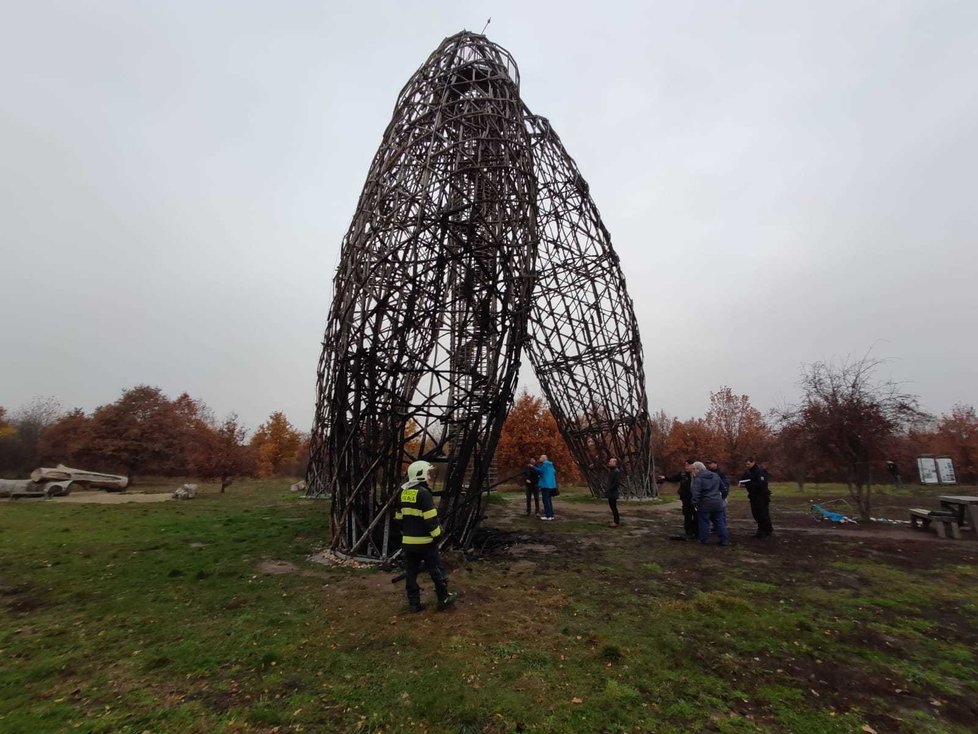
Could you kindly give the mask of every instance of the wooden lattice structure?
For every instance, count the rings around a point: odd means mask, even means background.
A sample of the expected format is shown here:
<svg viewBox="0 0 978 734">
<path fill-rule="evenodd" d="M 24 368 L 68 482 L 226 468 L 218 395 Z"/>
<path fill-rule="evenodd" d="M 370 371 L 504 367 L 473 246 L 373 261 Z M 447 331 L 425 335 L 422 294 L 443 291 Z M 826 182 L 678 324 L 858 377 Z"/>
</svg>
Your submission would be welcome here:
<svg viewBox="0 0 978 734">
<path fill-rule="evenodd" d="M 423 457 L 438 466 L 439 514 L 451 544 L 465 547 L 480 518 L 485 491 L 491 483 L 492 456 L 516 386 L 522 351 L 526 349 L 562 433 L 594 495 L 601 496 L 608 456 L 621 458 L 625 497 L 654 494 L 648 415 L 638 329 L 617 256 L 577 167 L 546 120 L 532 114 L 520 98 L 518 68 L 510 55 L 481 35 L 463 32 L 446 39 L 404 86 L 371 168 L 343 246 L 318 372 L 318 394 L 307 483 L 309 495 L 332 495 L 332 548 L 341 553 L 383 559 L 395 555 L 400 542 L 390 512 L 407 463 Z"/>
</svg>

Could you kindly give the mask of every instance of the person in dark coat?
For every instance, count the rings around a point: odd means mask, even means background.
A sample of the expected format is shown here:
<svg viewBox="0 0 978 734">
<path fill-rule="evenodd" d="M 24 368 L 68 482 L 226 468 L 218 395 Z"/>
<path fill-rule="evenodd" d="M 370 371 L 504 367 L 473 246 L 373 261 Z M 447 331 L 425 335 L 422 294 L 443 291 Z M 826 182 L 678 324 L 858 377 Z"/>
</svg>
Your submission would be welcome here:
<svg viewBox="0 0 978 734">
<path fill-rule="evenodd" d="M 617 458 L 611 458 L 608 463 L 609 474 L 606 495 L 613 517 L 610 527 L 618 527 L 620 524 L 620 518 L 617 506 L 617 501 L 619 496 L 620 480 L 620 471 L 617 466 Z"/>
<path fill-rule="evenodd" d="M 758 466 L 753 457 L 749 457 L 746 461 L 746 469 L 739 483 L 747 489 L 752 514 L 757 524 L 757 531 L 753 537 L 758 538 L 769 537 L 774 532 L 770 516 L 770 492 L 768 487 L 767 474 Z"/>
<path fill-rule="evenodd" d="M 889 459 L 886 463 L 887 469 L 893 478 L 895 487 L 898 489 L 903 489 L 903 484 L 902 477 L 898 465 L 893 461 Z"/>
<path fill-rule="evenodd" d="M 682 509 L 684 520 L 684 532 L 686 540 L 696 540 L 698 532 L 698 520 L 695 507 L 692 502 L 691 493 L 692 476 L 691 471 L 695 459 L 688 459 L 685 464 L 683 472 L 667 475 L 659 475 L 659 481 L 678 483 L 677 493 L 682 503 Z"/>
<path fill-rule="evenodd" d="M 535 514 L 540 514 L 540 492 L 538 484 L 540 476 L 540 472 L 536 467 L 536 460 L 531 457 L 524 471 L 524 483 L 526 498 L 526 513 L 528 517 L 531 513 L 531 496 L 535 507 Z"/>
<path fill-rule="evenodd" d="M 692 466 L 693 478 L 691 488 L 691 496 L 692 502 L 697 511 L 698 523 L 698 534 L 700 543 L 707 544 L 709 536 L 711 524 L 718 535 L 722 546 L 729 546 L 729 536 L 726 523 L 726 497 L 728 493 L 729 485 L 724 485 L 717 474 L 707 469 L 703 462 L 694 462 Z"/>
</svg>

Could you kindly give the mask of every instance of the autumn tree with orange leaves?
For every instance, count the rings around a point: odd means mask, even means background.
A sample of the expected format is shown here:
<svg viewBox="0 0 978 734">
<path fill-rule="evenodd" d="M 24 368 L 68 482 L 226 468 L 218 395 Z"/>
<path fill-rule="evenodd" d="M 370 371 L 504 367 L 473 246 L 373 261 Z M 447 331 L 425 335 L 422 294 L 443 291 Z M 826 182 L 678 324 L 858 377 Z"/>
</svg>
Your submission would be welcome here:
<svg viewBox="0 0 978 734">
<path fill-rule="evenodd" d="M 14 463 L 11 457 L 14 455 L 16 444 L 16 427 L 9 422 L 5 408 L 0 405 L 0 471 L 7 471 Z"/>
<path fill-rule="evenodd" d="M 141 385 L 128 390 L 114 403 L 97 408 L 92 416 L 83 452 L 90 460 L 96 470 L 124 470 L 133 484 L 137 472 L 171 473 L 177 458 L 183 456 L 186 445 L 186 428 L 172 402 L 156 387 Z"/>
<path fill-rule="evenodd" d="M 730 387 L 723 386 L 718 391 L 710 393 L 710 405 L 704 421 L 705 427 L 711 435 L 713 456 L 706 458 L 713 458 L 731 469 L 741 464 L 746 456 L 755 455 L 763 459 L 771 444 L 771 433 L 764 421 L 762 414 L 752 406 L 748 394 L 735 395 Z"/>
<path fill-rule="evenodd" d="M 666 453 L 665 460 L 660 462 L 656 456 L 656 462 L 664 473 L 670 473 L 682 470 L 683 465 L 687 459 L 703 461 L 711 457 L 717 450 L 716 436 L 704 420 L 699 417 L 685 421 L 674 419 L 666 443 Z"/>
<path fill-rule="evenodd" d="M 556 421 L 543 398 L 530 394 L 525 388 L 517 398 L 504 423 L 495 454 L 498 476 L 507 477 L 521 473 L 531 457 L 536 458 L 545 453 L 553 461 L 558 472 L 558 480 L 563 482 L 578 481 L 580 477 L 566 444 L 557 427 Z"/>
<path fill-rule="evenodd" d="M 85 457 L 83 453 L 89 438 L 91 420 L 80 408 L 69 412 L 41 432 L 37 450 L 40 463 L 45 465 L 62 463 L 71 466 L 81 463 Z"/>
<path fill-rule="evenodd" d="M 951 457 L 960 480 L 969 483 L 978 483 L 978 415 L 972 405 L 956 404 L 949 414 L 942 415 L 929 442 L 929 452 Z"/>
<path fill-rule="evenodd" d="M 303 437 L 291 424 L 282 411 L 273 412 L 268 420 L 259 426 L 251 440 L 251 445 L 257 454 L 257 472 L 260 477 L 266 478 L 296 472 L 303 443 Z"/>
</svg>

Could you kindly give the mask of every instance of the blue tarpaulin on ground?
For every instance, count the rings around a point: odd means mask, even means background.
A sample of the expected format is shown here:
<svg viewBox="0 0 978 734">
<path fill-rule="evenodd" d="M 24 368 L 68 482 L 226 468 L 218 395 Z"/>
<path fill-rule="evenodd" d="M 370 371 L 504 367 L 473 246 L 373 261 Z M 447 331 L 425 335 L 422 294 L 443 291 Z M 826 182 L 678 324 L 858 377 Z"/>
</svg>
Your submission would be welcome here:
<svg viewBox="0 0 978 734">
<path fill-rule="evenodd" d="M 826 519 L 833 522 L 844 523 L 856 523 L 856 520 L 840 513 L 829 510 L 814 501 L 811 505 L 812 514 L 818 519 Z"/>
</svg>

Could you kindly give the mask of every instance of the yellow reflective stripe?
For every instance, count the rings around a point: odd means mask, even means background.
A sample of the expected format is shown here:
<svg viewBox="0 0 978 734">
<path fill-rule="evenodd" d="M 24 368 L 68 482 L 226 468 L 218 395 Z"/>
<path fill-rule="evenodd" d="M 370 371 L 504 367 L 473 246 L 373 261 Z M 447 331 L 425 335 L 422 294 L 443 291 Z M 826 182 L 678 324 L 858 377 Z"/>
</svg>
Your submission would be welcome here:
<svg viewBox="0 0 978 734">
<path fill-rule="evenodd" d="M 435 538 L 441 535 L 442 530 L 440 526 L 437 526 L 431 533 L 431 538 Z"/>
<path fill-rule="evenodd" d="M 433 542 L 433 538 L 428 536 L 403 536 L 402 539 L 403 544 L 409 544 L 413 545 L 420 544 L 429 544 Z"/>
<path fill-rule="evenodd" d="M 429 519 L 433 518 L 437 516 L 437 509 L 433 508 L 429 510 L 422 513 L 422 517 L 425 519 Z"/>
<path fill-rule="evenodd" d="M 424 517 L 424 513 L 420 509 L 414 508 L 402 508 L 398 511 L 405 516 L 409 516 Z"/>
<path fill-rule="evenodd" d="M 403 517 L 402 513 L 400 510 L 395 513 L 395 520 L 401 520 Z"/>
</svg>

